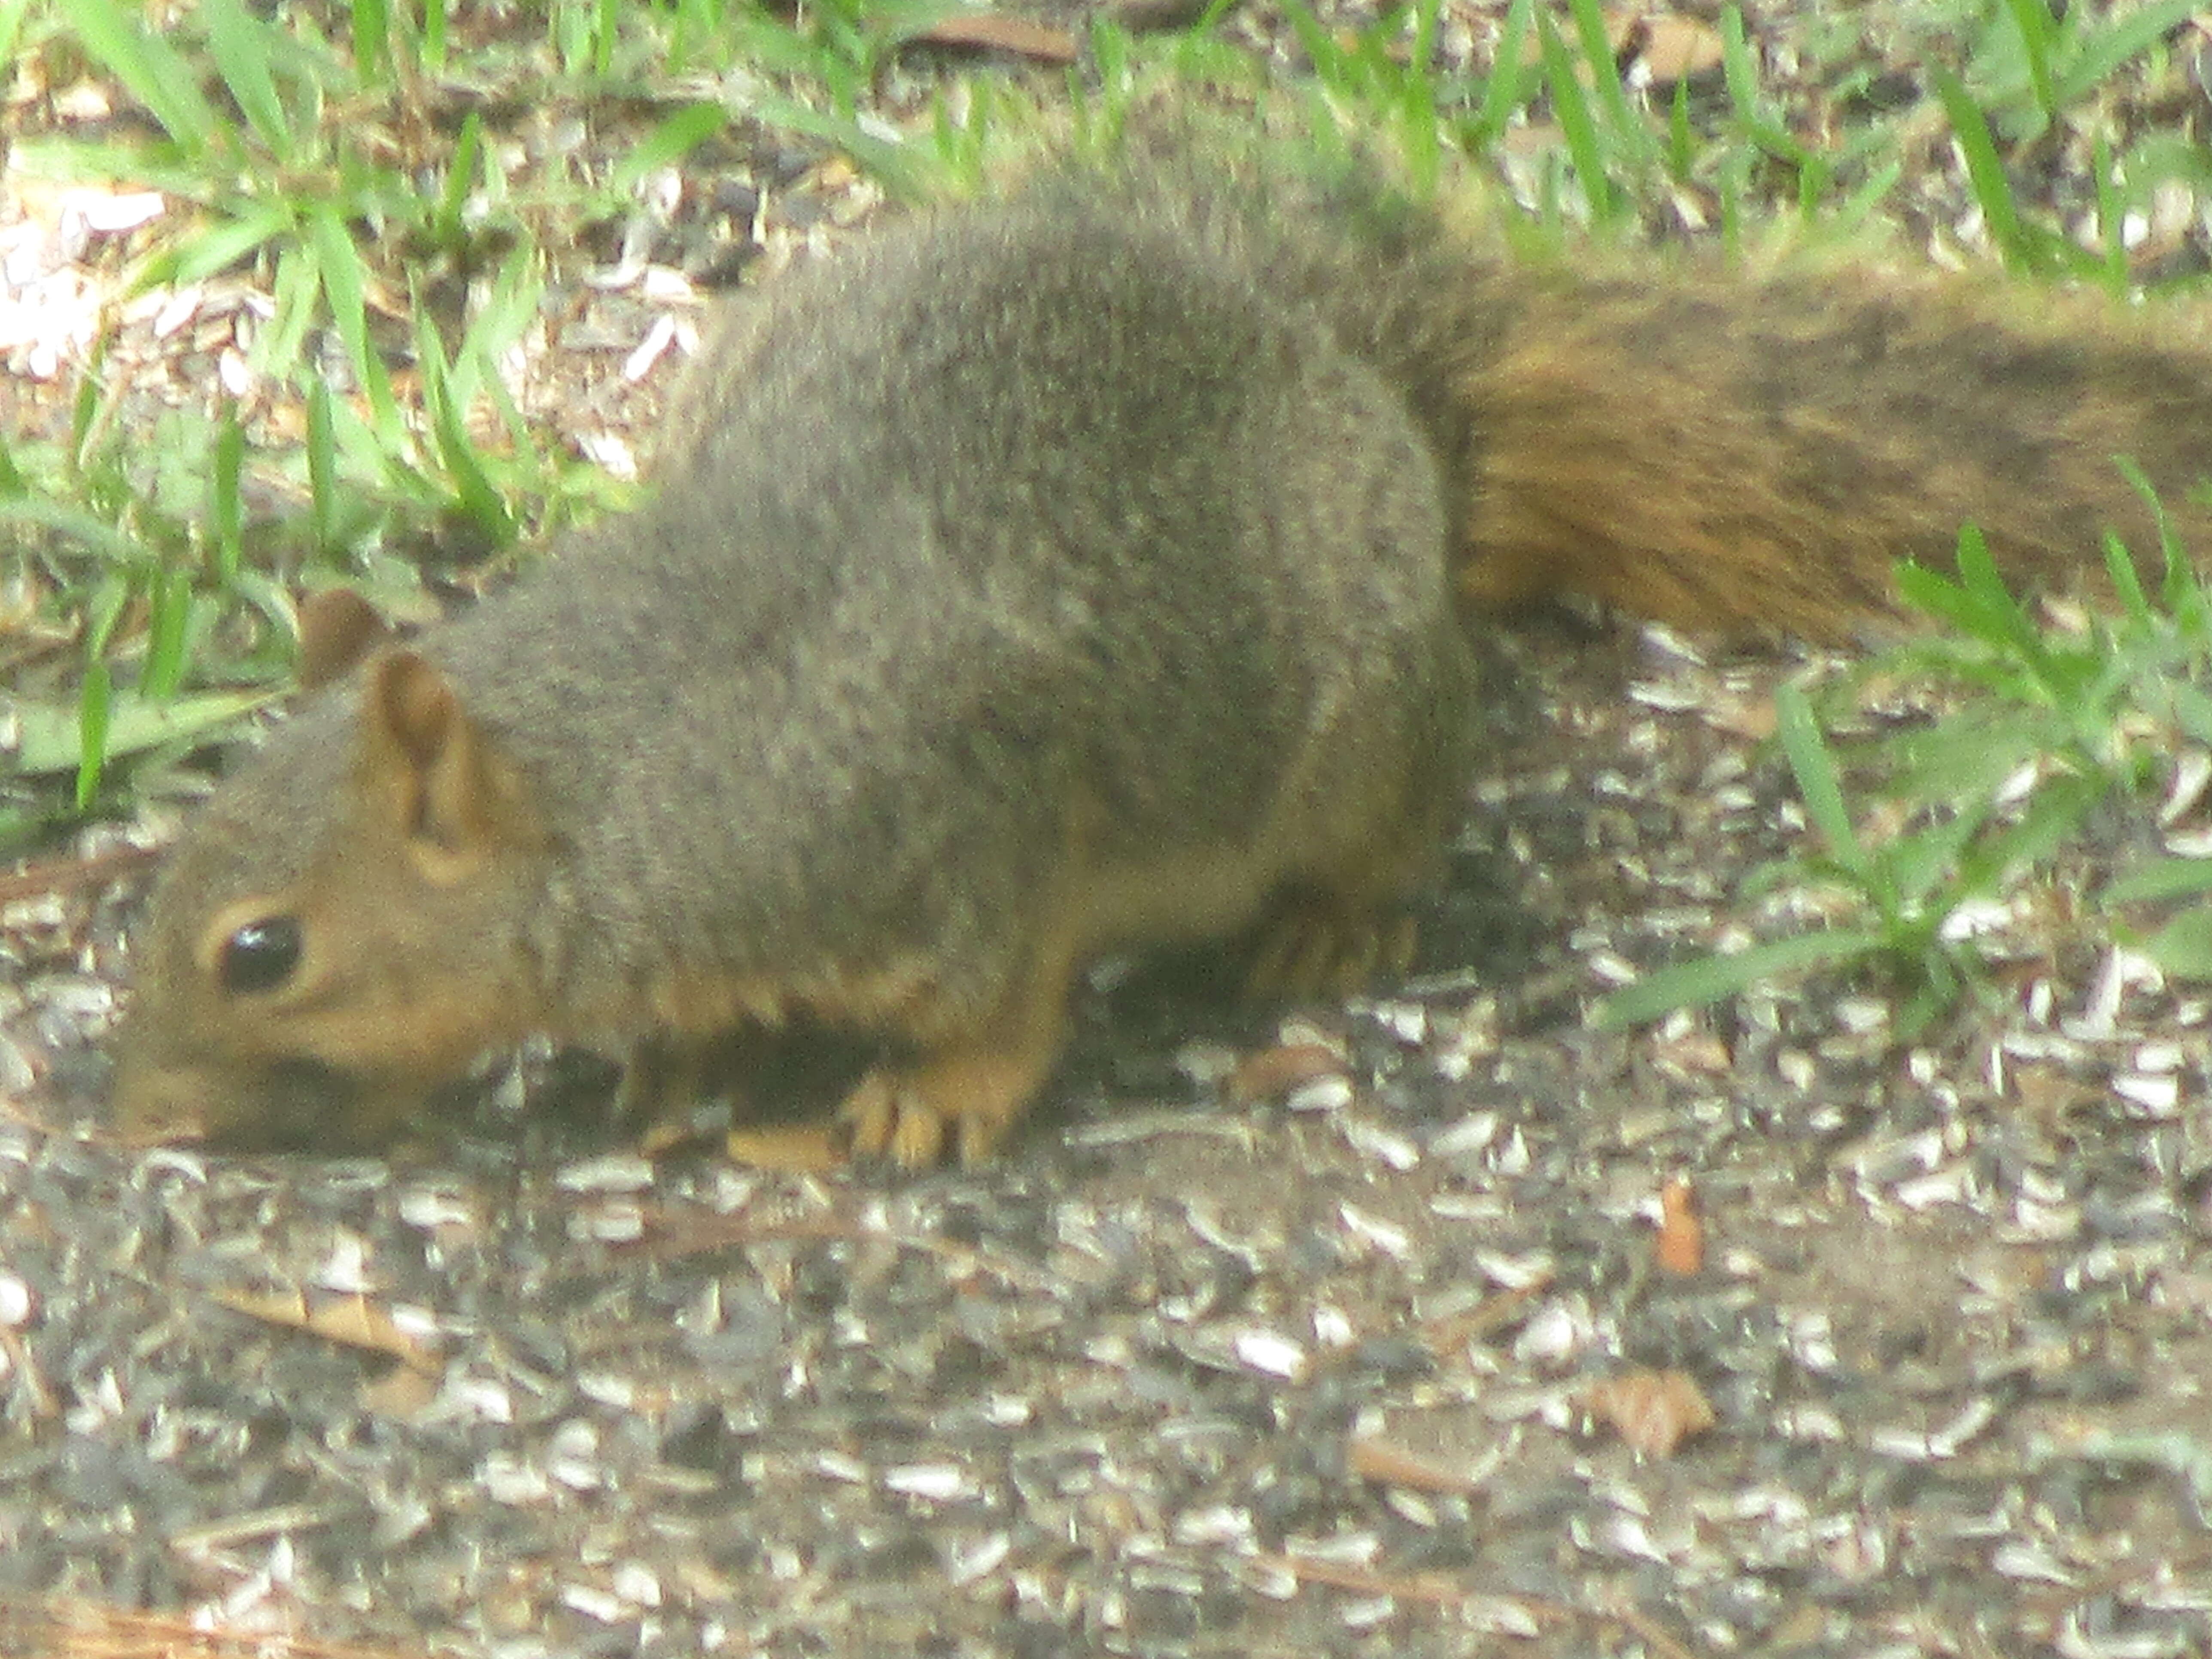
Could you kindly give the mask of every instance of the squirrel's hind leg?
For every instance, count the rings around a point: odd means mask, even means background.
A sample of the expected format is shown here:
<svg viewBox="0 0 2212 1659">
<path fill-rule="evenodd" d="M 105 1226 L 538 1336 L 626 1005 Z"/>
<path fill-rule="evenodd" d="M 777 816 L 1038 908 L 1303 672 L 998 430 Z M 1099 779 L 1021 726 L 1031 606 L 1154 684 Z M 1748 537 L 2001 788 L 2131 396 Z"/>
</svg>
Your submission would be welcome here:
<svg viewBox="0 0 2212 1659">
<path fill-rule="evenodd" d="M 1246 994 L 1254 1000 L 1279 1001 L 1355 994 L 1375 983 L 1402 978 L 1411 967 L 1417 943 L 1415 921 L 1395 903 L 1301 890 L 1286 896 L 1264 923 L 1246 981 Z"/>
<path fill-rule="evenodd" d="M 1441 873 L 1441 850 L 1456 796 L 1457 768 L 1440 761 L 1416 769 L 1413 781 L 1394 795 L 1384 795 L 1364 820 L 1336 826 L 1333 850 L 1284 885 L 1260 921 L 1245 983 L 1245 995 L 1257 1001 L 1289 1001 L 1356 994 L 1375 984 L 1401 979 L 1411 970 L 1419 942 L 1417 923 L 1408 902 L 1432 887 Z M 1373 791 L 1362 791 L 1361 799 L 1377 800 Z"/>
</svg>

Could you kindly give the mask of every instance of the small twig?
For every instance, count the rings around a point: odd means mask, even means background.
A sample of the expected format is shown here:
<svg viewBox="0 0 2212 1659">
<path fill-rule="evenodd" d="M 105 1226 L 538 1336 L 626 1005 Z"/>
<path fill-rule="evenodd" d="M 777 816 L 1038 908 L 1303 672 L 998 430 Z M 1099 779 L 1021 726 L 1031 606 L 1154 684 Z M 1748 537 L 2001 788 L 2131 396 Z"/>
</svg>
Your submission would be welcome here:
<svg viewBox="0 0 2212 1659">
<path fill-rule="evenodd" d="M 1460 1607 L 1476 1598 L 1478 1592 L 1441 1573 L 1404 1574 L 1379 1571 L 1346 1563 L 1273 1553 L 1260 1553 L 1248 1559 L 1285 1573 L 1300 1583 L 1437 1607 Z"/>
</svg>

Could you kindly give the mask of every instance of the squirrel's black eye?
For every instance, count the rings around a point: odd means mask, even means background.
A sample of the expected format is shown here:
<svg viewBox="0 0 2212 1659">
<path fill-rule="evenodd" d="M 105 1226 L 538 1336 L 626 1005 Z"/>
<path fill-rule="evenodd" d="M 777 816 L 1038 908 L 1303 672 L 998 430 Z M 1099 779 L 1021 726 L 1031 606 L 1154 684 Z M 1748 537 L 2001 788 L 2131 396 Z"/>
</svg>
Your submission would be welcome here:
<svg viewBox="0 0 2212 1659">
<path fill-rule="evenodd" d="M 282 984 L 296 969 L 301 952 L 301 927 L 296 919 L 282 915 L 258 919 L 240 926 L 223 944 L 217 968 L 223 988 L 233 993 L 254 993 L 270 990 Z"/>
</svg>

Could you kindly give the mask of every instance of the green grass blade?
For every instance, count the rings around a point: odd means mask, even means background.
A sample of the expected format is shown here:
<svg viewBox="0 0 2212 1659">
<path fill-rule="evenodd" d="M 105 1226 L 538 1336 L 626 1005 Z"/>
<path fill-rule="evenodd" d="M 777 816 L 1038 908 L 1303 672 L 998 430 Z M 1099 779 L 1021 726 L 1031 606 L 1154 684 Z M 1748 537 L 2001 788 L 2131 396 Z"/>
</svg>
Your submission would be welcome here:
<svg viewBox="0 0 2212 1659">
<path fill-rule="evenodd" d="M 83 647 L 91 658 L 100 658 L 109 650 L 116 629 L 137 592 L 143 574 L 143 570 L 116 569 L 104 573 L 84 607 Z"/>
<path fill-rule="evenodd" d="M 2188 550 L 2183 547 L 2166 506 L 2148 477 L 2130 456 L 2115 457 L 2115 465 L 2152 515 L 2163 566 L 2160 602 L 2177 630 L 2197 639 L 2200 650 L 2212 645 L 2200 629 L 2205 617 L 2205 588 Z M 2108 533 L 2106 539 L 2106 559 L 2116 582 L 2123 580 L 2123 573 L 2112 566 L 2114 559 L 2125 562 L 2124 599 L 2134 596 L 2128 606 L 2130 618 L 2144 632 L 2153 626 L 2133 562 L 2125 547 Z"/>
<path fill-rule="evenodd" d="M 898 199 L 912 201 L 929 198 L 929 172 L 912 147 L 866 129 L 852 118 L 819 111 L 781 94 L 768 94 L 749 100 L 746 113 L 760 122 L 819 140 L 841 150 Z"/>
<path fill-rule="evenodd" d="M 424 403 L 434 440 L 461 510 L 500 546 L 513 541 L 517 532 L 507 507 L 489 475 L 466 428 L 466 411 L 455 387 L 455 374 L 425 308 L 419 311 L 416 337 Z"/>
<path fill-rule="evenodd" d="M 14 63 L 23 21 L 33 0 L 0 0 L 0 65 Z"/>
<path fill-rule="evenodd" d="M 465 116 L 447 165 L 444 182 L 428 227 L 433 241 L 440 247 L 459 250 L 466 245 L 466 207 L 483 158 L 481 112 L 472 110 Z"/>
<path fill-rule="evenodd" d="M 100 376 L 96 372 L 84 374 L 72 400 L 67 464 L 70 482 L 82 484 L 94 463 L 90 443 L 91 435 L 101 417 L 104 402 Z"/>
<path fill-rule="evenodd" d="M 337 551 L 336 530 L 340 506 L 331 393 L 326 380 L 315 375 L 307 388 L 306 401 L 306 450 L 309 483 L 309 520 L 311 542 L 318 556 L 328 559 Z"/>
<path fill-rule="evenodd" d="M 79 692 L 77 729 L 77 760 L 73 799 L 75 810 L 81 814 L 89 811 L 98 795 L 108 753 L 112 698 L 112 676 L 105 660 L 97 657 L 88 662 Z"/>
<path fill-rule="evenodd" d="M 599 0 L 592 27 L 592 50 L 590 60 L 590 72 L 595 79 L 605 81 L 611 73 L 615 48 L 620 37 L 619 23 L 621 14 L 620 0 Z"/>
<path fill-rule="evenodd" d="M 1511 118 L 1525 101 L 1523 56 L 1534 16 L 1534 0 L 1512 0 L 1502 25 L 1498 46 L 1474 123 L 1480 149 L 1495 143 L 1505 131 Z"/>
<path fill-rule="evenodd" d="M 447 68 L 447 50 L 449 0 L 424 0 L 422 39 L 421 64 L 425 72 L 441 75 Z"/>
<path fill-rule="evenodd" d="M 280 163 L 289 166 L 296 155 L 292 125 L 271 68 L 268 25 L 246 10 L 238 0 L 201 0 L 200 12 L 206 23 L 209 52 L 228 91 L 246 118 L 247 125 Z"/>
<path fill-rule="evenodd" d="M 178 49 L 160 34 L 150 33 L 109 0 L 70 0 L 67 14 L 70 26 L 87 52 L 129 90 L 179 147 L 193 157 L 203 155 L 213 145 L 223 123 L 200 89 L 196 72 Z"/>
<path fill-rule="evenodd" d="M 651 131 L 632 147 L 609 174 L 609 188 L 617 194 L 628 194 L 645 176 L 677 163 L 699 145 L 729 126 L 732 117 L 727 110 L 717 103 L 698 103 L 679 109 L 657 124 Z"/>
<path fill-rule="evenodd" d="M 193 593 L 188 572 L 173 567 L 161 572 L 149 595 L 147 644 L 138 684 L 141 695 L 151 701 L 165 701 L 173 696 L 181 682 L 185 666 Z"/>
<path fill-rule="evenodd" d="M 1908 833 L 1899 835 L 1883 845 L 1880 861 L 1897 897 L 1893 921 L 1901 928 L 1923 927 L 1932 934 L 1936 926 L 1929 913 L 1946 912 L 1968 894 L 1962 867 L 1967 848 L 1989 817 L 1990 803 L 1970 799 L 1947 811 L 1938 806 L 1932 820 Z"/>
<path fill-rule="evenodd" d="M 0 526 L 15 522 L 34 525 L 66 538 L 89 554 L 114 565 L 128 567 L 143 564 L 148 556 L 139 543 L 106 518 L 39 492 L 0 501 Z"/>
<path fill-rule="evenodd" d="M 244 506 L 241 483 L 246 441 L 234 405 L 226 404 L 215 444 L 209 512 L 216 580 L 226 591 L 234 586 L 243 563 Z"/>
<path fill-rule="evenodd" d="M 1933 1023 L 1954 1006 L 1965 985 L 1953 952 L 1937 945 L 1910 963 L 1910 971 L 1917 982 L 1893 1018 L 1893 1029 L 1900 1042 L 1916 1042 Z"/>
<path fill-rule="evenodd" d="M 1738 952 L 1702 957 L 1658 969 L 1605 997 L 1594 1012 L 1595 1023 L 1607 1030 L 1641 1024 L 1680 1009 L 1708 1006 L 1743 993 L 1755 984 L 1879 953 L 1883 938 L 1872 930 L 1833 928 L 1756 945 Z"/>
<path fill-rule="evenodd" d="M 1828 208 L 1826 220 L 1841 234 L 1855 233 L 1872 220 L 1877 209 L 1888 198 L 1905 171 L 1904 161 L 1893 158 L 1873 168 L 1865 182 Z"/>
<path fill-rule="evenodd" d="M 1302 52 L 1305 54 L 1316 78 L 1328 86 L 1340 86 L 1351 66 L 1350 54 L 1332 33 L 1322 26 L 1311 9 L 1298 0 L 1285 0 L 1283 13 Z"/>
<path fill-rule="evenodd" d="M 391 20 L 386 0 L 352 0 L 350 6 L 350 36 L 356 71 L 367 91 L 390 91 L 393 82 L 393 63 L 390 38 Z"/>
<path fill-rule="evenodd" d="M 2020 653 L 2032 665 L 2042 665 L 2047 655 L 2040 630 L 2005 583 L 1978 528 L 1970 526 L 1961 533 L 1957 556 L 1960 586 L 1972 603 L 1980 623 L 1975 632 L 1991 643 L 2002 643 Z"/>
<path fill-rule="evenodd" d="M 1956 580 L 1917 563 L 1905 562 L 1896 567 L 1895 580 L 1899 595 L 1911 607 L 1969 637 L 1986 643 L 1980 607 Z"/>
<path fill-rule="evenodd" d="M 2005 5 L 2021 49 L 2033 96 L 2046 125 L 2060 113 L 2051 69 L 2051 51 L 2059 28 L 2045 0 L 2005 0 Z"/>
<path fill-rule="evenodd" d="M 111 690 L 106 695 L 99 737 L 106 759 L 118 758 L 179 740 L 196 740 L 236 720 L 276 695 L 266 690 L 209 692 L 155 703 Z M 82 702 L 73 707 L 27 706 L 15 710 L 21 738 L 11 757 L 16 770 L 26 776 L 56 776 L 84 772 L 87 751 Z"/>
<path fill-rule="evenodd" d="M 1650 149 L 1651 135 L 1625 89 L 1606 27 L 1605 15 L 1598 0 L 1570 0 L 1570 10 L 1583 60 L 1589 69 L 1594 115 L 1601 117 L 1604 130 L 1612 136 L 1617 154 L 1641 161 Z"/>
<path fill-rule="evenodd" d="M 368 277 L 362 257 L 337 206 L 321 203 L 310 210 L 306 225 L 307 244 L 314 250 L 321 290 L 332 325 L 340 338 L 355 375 L 365 387 L 380 374 L 381 364 L 376 362 L 374 345 L 369 337 L 366 298 Z"/>
<path fill-rule="evenodd" d="M 1407 62 L 1416 77 L 1426 81 L 1434 70 L 1437 30 L 1442 0 L 1414 0 L 1411 11 L 1413 27 Z"/>
<path fill-rule="evenodd" d="M 2169 975 L 2191 981 L 2212 980 L 2212 904 L 2195 907 L 2179 914 L 2140 946 L 2141 951 Z"/>
<path fill-rule="evenodd" d="M 2156 626 L 2154 616 L 2131 553 L 2116 532 L 2106 531 L 2102 540 L 2106 567 L 2114 586 L 2122 614 L 2135 629 L 2144 632 Z"/>
<path fill-rule="evenodd" d="M 267 242 L 289 235 L 292 222 L 289 210 L 280 203 L 270 203 L 255 207 L 230 222 L 213 224 L 180 245 L 172 258 L 157 258 L 146 266 L 142 280 L 149 286 L 165 283 L 185 287 L 233 268 Z"/>
<path fill-rule="evenodd" d="M 2171 711 L 2177 725 L 2190 739 L 2200 744 L 2212 744 L 2212 696 L 2196 685 L 2185 681 L 2176 681 L 2170 689 Z"/>
<path fill-rule="evenodd" d="M 2100 896 L 2106 903 L 2162 902 L 2212 892 L 2212 858 L 2168 857 L 2152 860 L 2135 867 L 2107 885 Z"/>
<path fill-rule="evenodd" d="M 2098 228 L 2101 249 L 2100 271 L 2103 286 L 2116 301 L 2126 301 L 2132 284 L 2125 237 L 2127 208 L 2108 135 L 2100 131 L 2094 143 L 2093 171 L 2097 199 Z"/>
<path fill-rule="evenodd" d="M 2185 24 L 2203 10 L 2203 0 L 2154 0 L 2138 9 L 2121 13 L 2116 7 L 2108 19 L 2083 23 L 2081 33 L 2058 76 L 2054 95 L 2061 104 L 2071 104 L 2091 94 L 2127 61 L 2149 48 L 2172 31 Z M 2097 10 L 2082 7 L 2072 15 L 2098 19 Z"/>
<path fill-rule="evenodd" d="M 1678 183 L 1689 183 L 1700 149 L 1692 125 L 1688 77 L 1678 80 L 1668 104 L 1663 157 L 1668 175 Z"/>
<path fill-rule="evenodd" d="M 1776 690 L 1777 738 L 1796 778 L 1810 820 L 1839 866 L 1856 876 L 1862 876 L 1869 865 L 1868 854 L 1859 840 L 1844 803 L 1838 775 L 1809 701 L 1801 686 L 1787 682 Z"/>
<path fill-rule="evenodd" d="M 1611 223 L 1621 211 L 1619 195 L 1605 168 L 1605 153 L 1589 105 L 1577 74 L 1575 62 L 1547 15 L 1540 13 L 1538 21 L 1541 59 L 1554 112 L 1593 218 L 1601 223 Z"/>
<path fill-rule="evenodd" d="M 2039 786 L 2009 826 L 1982 845 L 1963 849 L 1960 886 L 1966 896 L 1994 895 L 2002 891 L 2021 873 L 2041 867 L 2078 833 L 2087 817 L 2110 793 L 2106 779 L 2073 773 L 2049 778 Z M 1978 824 L 1989 817 L 1991 802 L 1977 813 Z"/>
<path fill-rule="evenodd" d="M 1732 4 L 1723 9 L 1721 19 L 1723 82 L 1738 126 L 1747 138 L 1766 154 L 1793 166 L 1802 166 L 1807 155 L 1803 146 L 1790 131 L 1770 112 L 1761 92 L 1760 70 L 1739 9 Z"/>
<path fill-rule="evenodd" d="M 276 257 L 270 286 L 273 307 L 270 319 L 254 342 L 252 362 L 258 371 L 280 378 L 291 375 L 304 356 L 307 337 L 320 318 L 323 288 L 319 256 L 313 246 L 294 243 L 283 247 Z"/>
<path fill-rule="evenodd" d="M 1964 158 L 1969 181 L 1992 238 L 2008 263 L 2023 269 L 2033 266 L 2032 245 L 2015 209 L 2011 190 L 1985 116 L 1962 81 L 1951 70 L 1932 65 L 1929 73 Z"/>
<path fill-rule="evenodd" d="M 201 201 L 210 196 L 210 168 L 203 158 L 181 155 L 176 145 L 125 141 L 106 142 L 27 132 L 11 137 L 9 165 L 25 175 L 67 184 L 99 180 L 131 187 L 158 189 L 186 201 Z"/>
<path fill-rule="evenodd" d="M 471 366 L 470 396 L 479 387 L 496 396 L 504 395 L 505 386 L 495 368 L 500 360 L 526 334 L 539 314 L 544 296 L 543 284 L 534 256 L 527 246 L 517 246 L 484 289 L 483 296 L 464 335 L 455 362 Z"/>
</svg>

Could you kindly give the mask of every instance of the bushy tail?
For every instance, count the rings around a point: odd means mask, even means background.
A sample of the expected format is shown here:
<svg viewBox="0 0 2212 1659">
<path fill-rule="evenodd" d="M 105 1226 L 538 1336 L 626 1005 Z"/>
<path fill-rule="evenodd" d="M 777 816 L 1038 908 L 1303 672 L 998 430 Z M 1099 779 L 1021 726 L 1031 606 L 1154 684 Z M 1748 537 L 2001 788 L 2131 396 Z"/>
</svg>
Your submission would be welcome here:
<svg viewBox="0 0 2212 1659">
<path fill-rule="evenodd" d="M 1895 611 L 1893 566 L 1905 558 L 1949 570 L 1962 525 L 1977 525 L 2006 576 L 2031 587 L 2072 587 L 2100 568 L 2103 532 L 2117 531 L 2140 562 L 2155 562 L 2160 544 L 2153 513 L 2116 462 L 2124 455 L 2151 480 L 2186 550 L 2212 557 L 2212 344 L 2179 317 L 2130 314 L 2088 297 L 1953 281 L 1897 279 L 1861 271 L 1815 277 L 1668 276 L 1545 283 L 1518 315 L 1508 340 L 1457 382 L 1478 449 L 1462 502 L 1462 588 L 1475 604 L 1497 607 L 1561 591 L 1587 592 L 1635 613 L 1699 629 L 1778 629 L 1813 639 L 1846 639 Z"/>
</svg>

